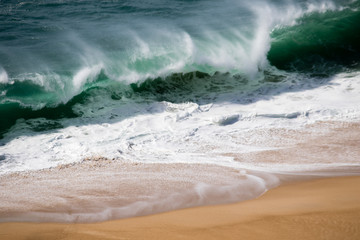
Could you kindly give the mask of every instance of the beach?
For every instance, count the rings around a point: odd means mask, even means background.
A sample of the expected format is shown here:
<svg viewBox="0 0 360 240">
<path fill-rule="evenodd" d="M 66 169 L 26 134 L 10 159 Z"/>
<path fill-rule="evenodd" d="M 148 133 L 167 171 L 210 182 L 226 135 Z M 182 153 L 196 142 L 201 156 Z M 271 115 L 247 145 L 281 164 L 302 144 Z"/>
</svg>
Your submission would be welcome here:
<svg viewBox="0 0 360 240">
<path fill-rule="evenodd" d="M 360 125 L 355 122 L 318 122 L 296 130 L 276 128 L 247 131 L 245 136 L 233 136 L 232 140 L 245 144 L 266 146 L 269 150 L 256 151 L 243 153 L 225 152 L 218 155 L 233 159 L 231 164 L 238 164 L 244 167 L 227 166 L 205 163 L 181 163 L 139 162 L 122 159 L 109 159 L 101 156 L 84 159 L 80 162 L 60 165 L 46 169 L 18 172 L 0 175 L 0 222 L 54 222 L 81 223 L 98 222 L 153 214 L 180 209 L 208 205 L 233 203 L 256 198 L 273 188 L 295 182 L 327 177 L 360 175 L 358 157 L 360 153 L 359 135 Z M 259 167 L 251 169 L 245 167 L 256 163 Z M 211 146 L 214 150 L 220 146 Z"/>
<path fill-rule="evenodd" d="M 290 132 L 287 138 L 283 130 L 277 129 L 277 136 L 282 136 L 283 147 L 265 153 L 239 154 L 235 157 L 242 159 L 277 161 L 287 163 L 303 158 L 313 162 L 317 161 L 322 166 L 328 162 L 353 162 L 353 166 L 328 165 L 327 169 L 318 169 L 313 167 L 306 171 L 278 172 L 248 170 L 205 164 L 178 164 L 142 163 L 100 158 L 85 159 L 80 163 L 61 165 L 55 168 L 9 174 L 1 176 L 0 239 L 240 239 L 358 239 L 360 235 L 360 185 L 359 168 L 356 163 L 359 150 L 359 127 L 357 123 L 322 122 L 307 126 L 308 128 Z M 262 131 L 259 135 L 270 136 Z M 280 142 L 272 141 L 273 146 Z"/>
<path fill-rule="evenodd" d="M 360 194 L 358 190 L 360 185 L 360 177 L 337 177 L 293 183 L 273 189 L 256 199 L 229 205 L 211 206 L 179 210 L 165 213 L 142 217 L 88 224 L 29 223 L 0 223 L 0 239 L 109 239 L 335 239 L 360 239 Z"/>
</svg>

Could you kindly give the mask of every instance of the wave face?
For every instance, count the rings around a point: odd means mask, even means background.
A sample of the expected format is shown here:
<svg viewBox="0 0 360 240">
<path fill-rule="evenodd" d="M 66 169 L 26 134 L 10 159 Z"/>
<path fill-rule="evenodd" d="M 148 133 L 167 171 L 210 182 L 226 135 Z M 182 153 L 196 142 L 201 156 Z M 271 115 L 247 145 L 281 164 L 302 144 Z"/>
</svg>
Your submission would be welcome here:
<svg viewBox="0 0 360 240">
<path fill-rule="evenodd" d="M 359 68 L 360 38 L 359 24 L 360 20 L 359 1 L 291 1 L 285 0 L 257 1 L 230 0 L 218 2 L 202 0 L 198 1 L 95 1 L 91 0 L 77 1 L 14 1 L 0 2 L 0 135 L 5 134 L 18 119 L 44 118 L 49 119 L 73 118 L 85 116 L 76 106 L 106 99 L 120 102 L 130 98 L 136 101 L 165 100 L 173 102 L 206 99 L 213 93 L 247 90 L 249 85 L 271 81 L 280 82 L 284 75 L 280 70 L 308 74 L 329 75 Z M 62 127 L 56 124 L 43 129 Z"/>
<path fill-rule="evenodd" d="M 331 74 L 339 70 L 339 66 L 353 67 L 358 65 L 360 54 L 360 25 L 356 23 L 360 22 L 359 1 L 355 1 L 347 8 L 337 11 L 316 12 L 311 14 L 306 14 L 298 19 L 296 24 L 292 26 L 284 26 L 274 29 L 271 34 L 272 41 L 270 50 L 268 53 L 268 58 L 271 64 L 281 69 L 300 71 L 314 71 L 314 69 L 325 72 L 330 70 Z M 331 66 L 336 68 L 331 71 Z"/>
</svg>

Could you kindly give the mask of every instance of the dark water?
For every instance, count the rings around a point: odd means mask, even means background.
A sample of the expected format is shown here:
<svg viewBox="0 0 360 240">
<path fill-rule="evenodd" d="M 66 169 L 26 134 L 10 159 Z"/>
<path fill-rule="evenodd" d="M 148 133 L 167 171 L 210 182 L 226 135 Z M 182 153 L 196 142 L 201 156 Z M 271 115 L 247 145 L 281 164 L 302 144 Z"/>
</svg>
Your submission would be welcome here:
<svg viewBox="0 0 360 240">
<path fill-rule="evenodd" d="M 5 134 L 18 119 L 46 118 L 51 119 L 82 117 L 82 111 L 74 111 L 74 106 L 89 105 L 93 100 L 109 99 L 122 102 L 125 98 L 140 101 L 195 101 L 205 98 L 210 93 L 237 91 L 256 81 L 260 84 L 266 82 L 282 82 L 285 75 L 294 73 L 317 77 L 327 77 L 337 73 L 359 69 L 360 49 L 360 1 L 245 1 L 167 0 L 145 1 L 103 1 L 85 0 L 81 1 L 52 0 L 48 1 L 0 1 L 0 135 Z M 36 131 L 63 127 L 57 124 L 46 126 L 37 126 Z"/>
</svg>

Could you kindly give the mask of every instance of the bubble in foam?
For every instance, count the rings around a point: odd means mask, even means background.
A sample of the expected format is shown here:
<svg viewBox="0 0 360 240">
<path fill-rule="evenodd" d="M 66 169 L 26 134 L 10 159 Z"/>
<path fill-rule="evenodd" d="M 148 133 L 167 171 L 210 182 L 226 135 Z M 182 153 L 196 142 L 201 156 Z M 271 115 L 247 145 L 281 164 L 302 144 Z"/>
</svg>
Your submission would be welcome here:
<svg viewBox="0 0 360 240">
<path fill-rule="evenodd" d="M 234 115 L 229 115 L 217 117 L 213 118 L 213 121 L 214 123 L 219 125 L 222 126 L 230 125 L 236 123 L 239 119 L 241 115 L 237 114 L 232 114 Z"/>
</svg>

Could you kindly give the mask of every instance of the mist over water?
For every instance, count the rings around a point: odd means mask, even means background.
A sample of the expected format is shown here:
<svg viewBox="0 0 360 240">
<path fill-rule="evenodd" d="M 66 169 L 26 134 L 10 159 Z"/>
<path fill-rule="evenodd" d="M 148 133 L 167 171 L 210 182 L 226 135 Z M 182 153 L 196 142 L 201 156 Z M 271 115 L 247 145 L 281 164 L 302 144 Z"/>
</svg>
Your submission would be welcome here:
<svg viewBox="0 0 360 240">
<path fill-rule="evenodd" d="M 34 1 L 23 2 L 12 1 L 2 4 L 1 17 L 2 24 L 1 55 L 1 65 L 8 75 L 8 81 L 27 81 L 40 86 L 46 91 L 54 93 L 57 98 L 53 103 L 66 102 L 81 91 L 85 83 L 94 82 L 102 71 L 111 80 L 132 83 L 151 78 L 161 77 L 177 72 L 186 72 L 199 71 L 212 74 L 216 71 L 224 72 L 239 73 L 252 77 L 260 70 L 264 70 L 268 66 L 267 55 L 271 45 L 270 32 L 276 28 L 292 25 L 302 16 L 313 12 L 340 11 L 344 6 L 327 1 L 255 1 L 250 4 L 246 1 L 226 1 L 219 3 L 208 1 L 156 1 L 150 3 L 146 1 L 129 2 L 107 1 L 96 2 L 90 1 L 52 1 L 45 3 Z M 51 15 L 47 14 L 51 9 Z"/>
</svg>

